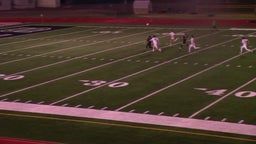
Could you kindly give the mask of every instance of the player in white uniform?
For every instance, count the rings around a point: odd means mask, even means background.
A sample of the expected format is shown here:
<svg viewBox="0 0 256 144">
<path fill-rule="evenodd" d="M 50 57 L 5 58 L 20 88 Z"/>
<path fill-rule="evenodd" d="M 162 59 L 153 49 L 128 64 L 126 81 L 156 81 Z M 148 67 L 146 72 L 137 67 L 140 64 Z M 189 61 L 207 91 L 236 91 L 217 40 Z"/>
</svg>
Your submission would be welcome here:
<svg viewBox="0 0 256 144">
<path fill-rule="evenodd" d="M 192 35 L 190 39 L 190 43 L 188 49 L 189 54 L 190 53 L 192 49 L 192 48 L 197 49 L 201 47 L 197 47 L 195 43 L 195 39 L 193 35 Z"/>
<path fill-rule="evenodd" d="M 154 35 L 151 40 L 152 41 L 153 51 L 152 49 L 153 53 L 156 49 L 157 50 L 161 52 L 161 49 L 158 47 L 159 39 Z"/>
<path fill-rule="evenodd" d="M 175 34 L 172 30 L 169 34 L 170 38 L 170 46 L 172 46 L 175 42 L 176 41 L 178 40 L 176 39 L 175 38 Z"/>
<path fill-rule="evenodd" d="M 242 46 L 240 48 L 240 55 L 243 51 L 244 50 L 252 52 L 252 50 L 247 48 L 247 46 L 249 42 L 249 40 L 247 38 L 243 37 L 242 38 L 242 42 L 241 40 Z"/>
</svg>

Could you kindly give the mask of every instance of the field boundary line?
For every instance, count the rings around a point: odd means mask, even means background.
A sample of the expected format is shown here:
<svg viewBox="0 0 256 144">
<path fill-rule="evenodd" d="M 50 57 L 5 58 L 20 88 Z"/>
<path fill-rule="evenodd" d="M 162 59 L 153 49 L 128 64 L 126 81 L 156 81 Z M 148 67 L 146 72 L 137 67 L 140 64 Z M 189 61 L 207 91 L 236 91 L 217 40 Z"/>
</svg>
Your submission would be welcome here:
<svg viewBox="0 0 256 144">
<path fill-rule="evenodd" d="M 211 107 L 224 99 L 229 96 L 233 94 L 242 88 L 255 81 L 256 79 L 256 77 L 254 77 L 254 78 L 240 86 L 233 90 L 227 94 L 216 100 L 210 104 L 204 107 L 190 116 L 189 117 L 189 118 L 193 118 L 194 117 L 200 113 Z"/>
<path fill-rule="evenodd" d="M 66 116 L 70 116 L 82 118 L 89 118 L 107 120 L 136 123 L 143 124 L 149 124 L 161 126 L 168 126 L 184 128 L 189 128 L 193 129 L 210 131 L 237 134 L 243 135 L 256 136 L 256 126 L 254 125 L 243 124 L 224 122 L 205 120 L 194 119 L 186 118 L 173 117 L 169 116 L 164 116 L 145 114 L 122 112 L 105 110 L 101 110 L 81 108 L 68 107 L 56 106 L 47 105 L 33 104 L 28 104 L 13 102 L 0 102 L 0 110 L 4 110 L 20 112 L 26 112 L 44 114 L 49 114 Z"/>
<path fill-rule="evenodd" d="M 120 37 L 116 38 L 108 39 L 109 40 L 104 40 L 87 44 L 85 44 L 77 46 L 70 47 L 62 49 L 59 49 L 57 50 L 44 53 L 32 56 L 18 59 L 10 61 L 0 63 L 0 65 L 8 64 L 11 63 L 20 61 L 30 59 L 36 57 L 42 56 L 50 54 L 64 51 L 72 49 L 77 48 L 88 46 L 100 43 L 104 43 L 103 42 L 112 40 L 119 39 L 132 36 L 144 33 L 151 32 L 149 31 L 144 32 L 146 31 L 139 33 L 137 33 L 133 34 Z M 74 39 L 68 39 L 70 40 L 65 40 L 58 42 L 54 42 L 56 43 L 60 43 L 73 40 Z M 96 34 L 92 36 L 83 36 L 86 37 L 91 37 L 99 35 L 104 35 L 102 34 Z M 50 43 L 46 44 L 44 45 L 50 45 L 48 44 Z M 73 38 L 76 39 L 80 39 L 78 38 Z M 152 30 L 150 31 L 154 31 L 156 30 Z M 37 47 L 36 45 L 35 47 Z"/>
</svg>

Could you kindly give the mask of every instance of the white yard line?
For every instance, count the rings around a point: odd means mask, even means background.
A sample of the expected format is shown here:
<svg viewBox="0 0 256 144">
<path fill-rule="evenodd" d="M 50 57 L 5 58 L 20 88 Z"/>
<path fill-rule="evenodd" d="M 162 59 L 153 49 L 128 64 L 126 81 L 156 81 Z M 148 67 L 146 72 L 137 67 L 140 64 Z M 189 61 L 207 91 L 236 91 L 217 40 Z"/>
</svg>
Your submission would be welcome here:
<svg viewBox="0 0 256 144">
<path fill-rule="evenodd" d="M 99 54 L 101 53 L 110 51 L 122 48 L 128 46 L 135 45 L 146 42 L 143 40 L 144 41 L 140 41 L 138 42 L 132 43 L 125 45 L 120 46 L 108 49 L 107 49 L 100 51 L 84 55 L 80 56 L 65 60 L 57 62 L 42 66 L 30 69 L 27 70 L 14 73 L 11 75 L 19 74 L 23 74 L 27 72 L 29 72 L 40 69 L 48 67 L 59 64 L 67 62 L 78 59 L 83 58 L 85 57 L 94 55 Z M 147 53 L 152 52 L 150 51 L 145 52 Z M 144 52 L 143 52 L 144 55 L 146 53 Z M 186 32 L 188 31 L 184 31 L 182 32 Z"/>
<path fill-rule="evenodd" d="M 145 53 L 141 53 L 131 56 L 125 58 L 110 62 L 94 67 L 81 71 L 74 73 L 61 77 L 47 81 L 46 81 L 42 83 L 37 84 L 21 89 L 8 93 L 1 95 L 0 96 L 1 97 L 3 97 L 13 94 L 27 90 L 40 86 L 53 82 L 67 78 L 80 74 L 99 68 L 121 61 L 134 57 L 141 55 L 142 55 L 147 52 L 143 52 Z"/>
<path fill-rule="evenodd" d="M 238 87 L 232 91 L 218 99 L 210 104 L 201 109 L 190 116 L 188 117 L 191 118 L 192 118 L 196 116 L 206 110 L 218 103 L 226 98 L 231 95 L 235 93 L 239 90 L 255 81 L 256 81 L 256 77 L 253 78 L 253 79 Z"/>
<path fill-rule="evenodd" d="M 91 91 L 102 87 L 118 81 L 140 74 L 150 70 L 161 66 L 171 62 L 188 56 L 195 53 L 209 49 L 216 46 L 221 45 L 224 43 L 226 43 L 234 40 L 236 39 L 234 39 L 218 44 L 214 45 L 204 49 L 198 50 L 200 51 L 195 51 L 191 53 L 186 54 L 176 58 L 164 62 L 148 68 L 137 72 L 129 75 L 127 75 L 123 77 L 112 81 L 102 85 L 95 87 L 92 88 L 67 97 L 58 101 L 51 103 L 51 105 L 53 105 L 64 101 L 81 95 L 87 93 Z M 200 72 L 182 80 L 166 87 L 148 95 L 140 99 L 130 103 L 120 108 L 116 109 L 117 111 L 122 109 L 133 104 L 149 97 L 166 89 L 170 87 L 180 83 L 184 81 L 200 74 L 204 72 L 204 71 L 208 71 L 211 67 L 209 68 L 204 70 Z M 222 62 L 221 64 L 223 63 L 231 60 L 235 58 L 233 56 L 233 58 L 227 60 Z M 217 63 L 213 68 L 219 65 Z M 236 58 L 240 56 L 240 55 L 236 56 L 235 57 Z"/>
<path fill-rule="evenodd" d="M 66 35 L 71 35 L 72 34 L 84 32 L 89 31 L 96 29 L 98 28 L 93 28 L 95 29 L 92 29 L 81 31 L 67 33 L 55 35 L 48 36 L 39 38 L 26 40 L 22 41 L 13 42 L 0 44 L 0 46 L 8 45 L 13 44 L 25 42 L 38 40 L 42 39 L 46 39 L 50 38 L 55 37 Z M 13 52 L 11 51 L 4 51 L 6 52 L 2 52 L 4 53 Z M 63 30 L 62 28 L 61 30 Z M 49 32 L 48 30 L 47 32 Z M 19 50 L 18 48 L 17 50 Z M 1 52 L 0 54 L 2 54 Z"/>
<path fill-rule="evenodd" d="M 1 95 L 0 96 L 1 97 L 5 97 L 10 95 L 13 94 L 27 90 L 40 86 L 53 82 L 67 78 L 80 74 L 86 72 L 109 65 L 115 63 L 125 60 L 138 56 L 142 55 L 149 52 L 148 50 L 147 52 L 145 52 L 137 54 L 127 57 L 114 61 L 104 64 L 94 67 L 81 71 L 68 75 L 54 79 L 37 84 L 21 89 L 14 91 Z M 194 51 L 193 53 L 187 54 L 183 56 L 173 59 L 171 61 L 181 58 L 185 57 L 191 54 L 195 53 Z M 168 47 L 167 45 L 166 47 Z"/>
<path fill-rule="evenodd" d="M 195 129 L 210 131 L 246 135 L 252 136 L 256 136 L 256 126 L 253 125 L 234 123 L 215 121 L 205 120 L 193 119 L 174 117 L 161 115 L 139 114 L 140 113 L 121 112 L 104 110 L 100 110 L 81 108 L 69 107 L 55 106 L 36 104 L 21 103 L 15 102 L 17 103 L 11 102 L 0 102 L 0 110 L 16 111 L 21 112 L 26 112 L 44 114 L 49 114 L 65 116 L 70 116 L 84 118 L 89 118 L 107 120 L 136 123 L 143 124 L 149 124 L 162 126 L 166 126 Z"/>
<path fill-rule="evenodd" d="M 17 72 L 11 75 L 19 74 L 23 74 L 27 72 L 32 72 L 30 71 L 38 70 L 44 68 L 45 68 L 56 65 L 64 63 L 78 59 L 80 59 L 86 57 L 91 56 L 105 52 L 106 52 L 119 49 L 122 48 L 133 45 L 137 45 L 138 44 L 143 43 L 146 41 L 142 41 L 138 42 L 132 43 L 129 44 L 116 47 L 109 49 L 105 49 L 101 51 L 99 51 L 92 53 L 76 57 L 64 60 L 49 64 L 34 68 L 18 72 Z"/>
<path fill-rule="evenodd" d="M 163 91 L 176 85 L 188 80 L 197 76 L 212 69 L 221 65 L 227 62 L 237 58 L 246 53 L 242 53 L 244 54 L 237 55 L 233 57 L 221 62 L 210 67 L 205 69 L 190 76 L 176 82 L 169 85 L 158 90 L 143 97 L 129 103 L 115 110 L 118 111 L 119 111 L 127 107 L 139 102 L 157 94 Z"/>
<path fill-rule="evenodd" d="M 0 63 L 0 65 L 8 64 L 11 63 L 20 61 L 30 59 L 36 57 L 42 56 L 55 53 L 64 51 L 76 48 L 88 46 L 101 43 L 108 41 L 124 38 L 138 35 L 149 32 L 154 31 L 156 30 L 152 30 L 150 31 L 149 31 L 138 33 L 133 34 L 120 37 L 116 38 L 108 39 L 109 40 L 104 40 L 92 43 L 82 45 L 71 47 L 65 48 L 58 50 L 53 51 L 40 54 L 28 57 L 23 58 L 10 61 Z M 78 38 L 73 38 L 75 39 L 63 40 L 65 41 L 56 42 L 54 43 L 59 43 L 69 41 L 76 39 L 80 39 Z M 96 35 L 86 36 L 83 37 L 91 37 L 99 35 L 103 35 L 101 34 L 94 34 Z M 44 45 L 48 45 L 50 44 L 46 44 Z M 80 38 L 82 38 L 81 36 Z M 34 47 L 33 45 L 32 47 Z M 37 47 L 36 45 L 35 47 Z"/>
</svg>

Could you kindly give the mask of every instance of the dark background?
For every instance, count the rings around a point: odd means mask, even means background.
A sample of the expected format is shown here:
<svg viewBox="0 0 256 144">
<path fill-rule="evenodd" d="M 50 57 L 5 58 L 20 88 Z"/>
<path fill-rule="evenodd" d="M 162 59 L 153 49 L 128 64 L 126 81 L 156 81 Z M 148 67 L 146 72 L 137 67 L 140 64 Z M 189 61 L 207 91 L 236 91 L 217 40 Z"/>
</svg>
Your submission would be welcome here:
<svg viewBox="0 0 256 144">
<path fill-rule="evenodd" d="M 256 0 L 151 0 L 151 2 L 171 2 L 169 3 L 176 2 L 186 2 L 203 3 L 215 3 L 215 4 L 219 3 L 226 4 L 224 3 L 231 4 L 229 3 L 250 4 L 256 4 Z M 64 4 L 92 4 L 109 3 L 117 4 L 124 3 L 131 3 L 135 0 L 61 0 L 61 3 Z"/>
</svg>

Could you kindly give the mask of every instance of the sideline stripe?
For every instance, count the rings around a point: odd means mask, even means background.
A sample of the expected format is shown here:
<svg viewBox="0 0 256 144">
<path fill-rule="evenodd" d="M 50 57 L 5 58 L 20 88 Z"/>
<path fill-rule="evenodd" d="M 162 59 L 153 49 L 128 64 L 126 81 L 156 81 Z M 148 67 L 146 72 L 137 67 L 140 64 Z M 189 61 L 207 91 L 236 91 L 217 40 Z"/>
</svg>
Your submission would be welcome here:
<svg viewBox="0 0 256 144">
<path fill-rule="evenodd" d="M 85 120 L 77 120 L 69 118 L 60 118 L 44 116 L 36 116 L 21 114 L 14 114 L 0 113 L 0 115 L 11 116 L 15 117 L 32 118 L 37 119 L 56 120 L 61 121 L 74 122 L 83 123 L 100 125 L 107 126 L 112 126 L 128 128 L 139 129 L 147 130 L 158 131 L 167 132 L 184 134 L 188 135 L 192 135 L 208 137 L 218 138 L 222 139 L 226 139 L 242 141 L 252 142 L 256 142 L 256 139 L 251 139 L 243 138 L 235 136 L 236 137 L 220 135 L 215 134 L 211 134 L 196 132 L 191 132 L 183 130 L 176 130 L 164 128 L 155 128 L 151 126 L 145 127 L 147 126 L 137 126 L 125 124 L 110 123 L 106 122 L 101 122 Z"/>
</svg>

